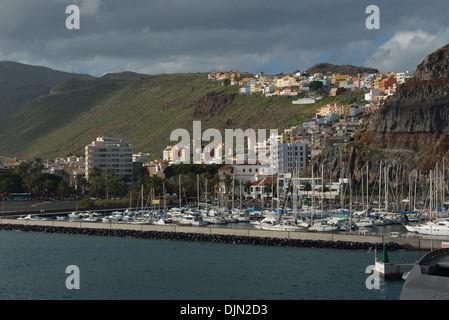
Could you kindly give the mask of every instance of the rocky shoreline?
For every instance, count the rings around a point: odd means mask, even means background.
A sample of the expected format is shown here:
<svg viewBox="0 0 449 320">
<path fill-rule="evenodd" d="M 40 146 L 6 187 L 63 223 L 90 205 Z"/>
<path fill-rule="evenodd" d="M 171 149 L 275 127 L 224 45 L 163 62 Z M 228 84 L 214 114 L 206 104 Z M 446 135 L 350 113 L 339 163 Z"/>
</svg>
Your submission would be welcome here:
<svg viewBox="0 0 449 320">
<path fill-rule="evenodd" d="M 365 242 L 311 240 L 293 239 L 270 237 L 241 236 L 237 235 L 206 234 L 179 232 L 153 231 L 128 230 L 116 229 L 90 228 L 81 228 L 53 226 L 25 225 L 9 224 L 0 224 L 0 230 L 13 231 L 78 235 L 127 238 L 145 239 L 154 240 L 169 240 L 178 241 L 201 242 L 250 245 L 273 246 L 307 248 L 322 248 L 344 250 L 372 250 L 383 247 L 381 242 L 377 244 Z M 390 242 L 386 244 L 389 251 L 405 250 L 397 243 Z"/>
</svg>

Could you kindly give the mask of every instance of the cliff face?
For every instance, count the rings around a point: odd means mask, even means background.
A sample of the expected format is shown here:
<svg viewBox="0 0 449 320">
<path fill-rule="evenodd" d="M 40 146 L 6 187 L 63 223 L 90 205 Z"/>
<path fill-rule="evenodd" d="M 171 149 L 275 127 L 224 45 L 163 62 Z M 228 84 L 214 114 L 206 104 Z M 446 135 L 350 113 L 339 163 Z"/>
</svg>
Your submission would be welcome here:
<svg viewBox="0 0 449 320">
<path fill-rule="evenodd" d="M 360 143 L 375 148 L 400 150 L 444 155 L 449 152 L 449 79 L 441 79 L 439 80 L 430 80 L 414 81 L 400 86 L 394 96 L 388 99 L 385 105 L 367 119 L 363 125 L 363 131 L 360 136 Z"/>
<path fill-rule="evenodd" d="M 408 83 L 400 85 L 394 96 L 390 97 L 382 108 L 366 119 L 360 140 L 363 144 L 375 148 L 400 150 L 443 155 L 448 153 L 449 147 L 449 44 L 427 56 L 417 68 L 414 79 Z"/>
<path fill-rule="evenodd" d="M 427 56 L 420 65 L 419 64 L 415 73 L 415 79 L 418 81 L 434 79 L 442 79 L 449 78 L 449 45 L 446 45 L 433 53 Z"/>
<path fill-rule="evenodd" d="M 438 80 L 432 80 L 414 81 L 400 85 L 394 96 L 388 98 L 384 106 L 367 119 L 365 126 L 368 131 L 395 133 L 449 133 L 449 121 L 448 117 L 449 99 L 449 79 L 442 79 Z"/>
<path fill-rule="evenodd" d="M 355 181 L 359 180 L 360 170 L 369 166 L 373 175 L 378 169 L 381 161 L 388 169 L 389 179 L 394 179 L 397 174 L 400 183 L 404 183 L 411 174 L 427 175 L 428 171 L 434 168 L 436 163 L 449 154 L 449 44 L 426 57 L 422 63 L 418 66 L 413 79 L 405 84 L 400 85 L 395 95 L 387 99 L 385 105 L 364 120 L 359 136 L 356 142 L 342 149 L 338 147 L 328 147 L 314 165 L 317 170 L 321 164 L 329 168 L 333 165 L 343 169 L 347 173 L 352 171 Z M 335 159 L 339 157 L 341 151 L 343 155 L 341 162 L 336 163 Z M 375 179 L 375 175 L 370 178 Z"/>
</svg>

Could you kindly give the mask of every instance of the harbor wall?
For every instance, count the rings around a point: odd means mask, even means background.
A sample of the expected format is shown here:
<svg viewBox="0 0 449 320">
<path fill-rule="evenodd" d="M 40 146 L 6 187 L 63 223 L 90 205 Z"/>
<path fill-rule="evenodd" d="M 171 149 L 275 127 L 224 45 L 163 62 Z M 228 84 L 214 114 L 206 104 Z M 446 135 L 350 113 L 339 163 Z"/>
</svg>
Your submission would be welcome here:
<svg viewBox="0 0 449 320">
<path fill-rule="evenodd" d="M 1 229 L 18 229 L 23 230 L 59 233 L 68 228 L 72 230 L 80 229 L 71 233 L 96 234 L 94 230 L 98 230 L 99 235 L 111 235 L 107 230 L 113 230 L 113 235 L 121 236 L 119 232 L 124 231 L 123 236 L 132 235 L 125 232 L 146 232 L 161 233 L 160 237 L 166 237 L 170 239 L 178 239 L 182 240 L 185 238 L 173 236 L 183 234 L 197 235 L 198 241 L 208 241 L 208 238 L 220 242 L 235 242 L 235 241 L 254 244 L 261 243 L 256 239 L 275 239 L 286 240 L 281 242 L 277 241 L 273 245 L 293 245 L 309 241 L 309 246 L 313 247 L 319 244 L 331 244 L 344 244 L 336 247 L 339 248 L 351 248 L 353 244 L 375 245 L 383 243 L 391 243 L 395 244 L 399 247 L 407 250 L 426 250 L 442 248 L 443 243 L 449 240 L 439 239 L 431 239 L 415 237 L 393 237 L 378 235 L 364 235 L 299 231 L 278 231 L 238 228 L 225 228 L 201 226 L 202 227 L 190 226 L 164 225 L 142 224 L 110 223 L 75 221 L 41 220 L 32 220 L 0 219 Z M 247 238 L 251 241 L 241 239 Z M 361 246 L 356 246 L 353 248 L 358 248 Z M 101 230 L 105 231 L 103 234 Z"/>
</svg>

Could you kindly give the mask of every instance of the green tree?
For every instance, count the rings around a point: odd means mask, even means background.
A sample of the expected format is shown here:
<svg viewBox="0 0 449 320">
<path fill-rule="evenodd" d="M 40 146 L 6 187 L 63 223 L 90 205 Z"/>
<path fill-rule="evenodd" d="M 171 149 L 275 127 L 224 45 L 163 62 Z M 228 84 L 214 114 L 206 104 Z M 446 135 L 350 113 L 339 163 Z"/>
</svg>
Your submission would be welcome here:
<svg viewBox="0 0 449 320">
<path fill-rule="evenodd" d="M 103 196 L 105 192 L 105 185 L 103 180 L 101 176 L 97 175 L 96 175 L 92 177 L 89 177 L 88 182 L 89 180 L 89 193 L 91 196 L 95 196 L 98 198 L 99 198 Z"/>
<path fill-rule="evenodd" d="M 145 185 L 145 190 L 146 194 L 149 194 L 153 189 L 155 195 L 162 195 L 163 187 L 163 185 L 165 181 L 166 180 L 156 175 L 153 176 L 147 178 L 146 177 L 144 187 Z"/>
<path fill-rule="evenodd" d="M 7 172 L 0 174 L 0 191 L 4 197 L 11 193 L 23 191 L 22 186 L 22 178 L 18 175 L 14 173 L 10 172 Z"/>
<path fill-rule="evenodd" d="M 75 183 L 77 190 L 83 192 L 81 193 L 85 194 L 87 186 L 88 186 L 88 182 L 84 174 L 78 173 L 75 177 Z"/>
<path fill-rule="evenodd" d="M 309 86 L 310 90 L 317 90 L 322 88 L 323 87 L 323 83 L 320 81 L 313 81 L 309 83 Z"/>
<path fill-rule="evenodd" d="M 251 192 L 251 188 L 252 184 L 251 181 L 246 181 L 244 184 L 244 186 L 246 194 L 248 194 L 248 196 Z"/>
<path fill-rule="evenodd" d="M 118 179 L 113 169 L 109 168 L 101 172 L 101 177 L 104 183 L 105 191 L 105 198 L 109 200 L 109 193 L 114 194 L 114 193 Z"/>
<path fill-rule="evenodd" d="M 63 198 L 67 198 L 65 197 L 69 196 L 71 190 L 70 189 L 67 184 L 64 180 L 65 179 L 61 179 L 58 184 L 57 187 L 56 191 L 58 195 L 59 195 Z"/>
<path fill-rule="evenodd" d="M 30 160 L 21 162 L 16 166 L 13 172 L 18 175 L 22 178 L 22 185 L 24 189 L 30 192 L 37 194 L 39 193 L 38 176 L 43 172 L 44 166 L 41 159 L 35 158 L 34 160 Z"/>
<path fill-rule="evenodd" d="M 225 187 L 225 191 L 228 196 L 230 196 L 232 191 L 232 185 L 233 177 L 230 175 L 227 174 L 223 177 L 222 182 L 223 182 Z"/>
</svg>

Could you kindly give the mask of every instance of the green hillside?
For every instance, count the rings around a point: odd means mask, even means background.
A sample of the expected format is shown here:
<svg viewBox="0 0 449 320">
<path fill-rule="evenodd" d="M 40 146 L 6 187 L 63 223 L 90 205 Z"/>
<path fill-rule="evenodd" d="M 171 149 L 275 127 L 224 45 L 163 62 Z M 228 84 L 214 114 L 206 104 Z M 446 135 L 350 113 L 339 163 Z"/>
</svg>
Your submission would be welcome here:
<svg viewBox="0 0 449 320">
<path fill-rule="evenodd" d="M 30 100 L 41 95 L 49 94 L 51 88 L 58 83 L 71 78 L 75 75 L 74 74 L 53 70 L 49 68 L 38 66 L 34 66 L 8 61 L 0 61 L 0 121 L 4 120 L 10 114 L 16 111 Z"/>
<path fill-rule="evenodd" d="M 84 146 L 100 135 L 105 136 L 122 137 L 132 142 L 136 152 L 140 151 L 160 154 L 167 145 L 177 143 L 169 141 L 170 135 L 174 129 L 183 128 L 191 132 L 193 120 L 202 120 L 202 131 L 208 128 L 216 128 L 221 130 L 224 138 L 224 128 L 236 129 L 261 128 L 269 129 L 286 128 L 314 115 L 317 107 L 335 101 L 328 97 L 316 104 L 299 106 L 291 103 L 297 98 L 281 97 L 266 98 L 260 95 L 238 95 L 238 87 L 226 86 L 207 79 L 207 74 L 173 74 L 149 76 L 131 73 L 109 74 L 101 78 L 83 76 L 72 78 L 56 85 L 52 90 L 53 94 L 35 98 L 18 111 L 11 114 L 0 128 L 0 154 L 5 156 L 34 157 L 50 158 L 70 154 L 84 155 Z"/>
</svg>

